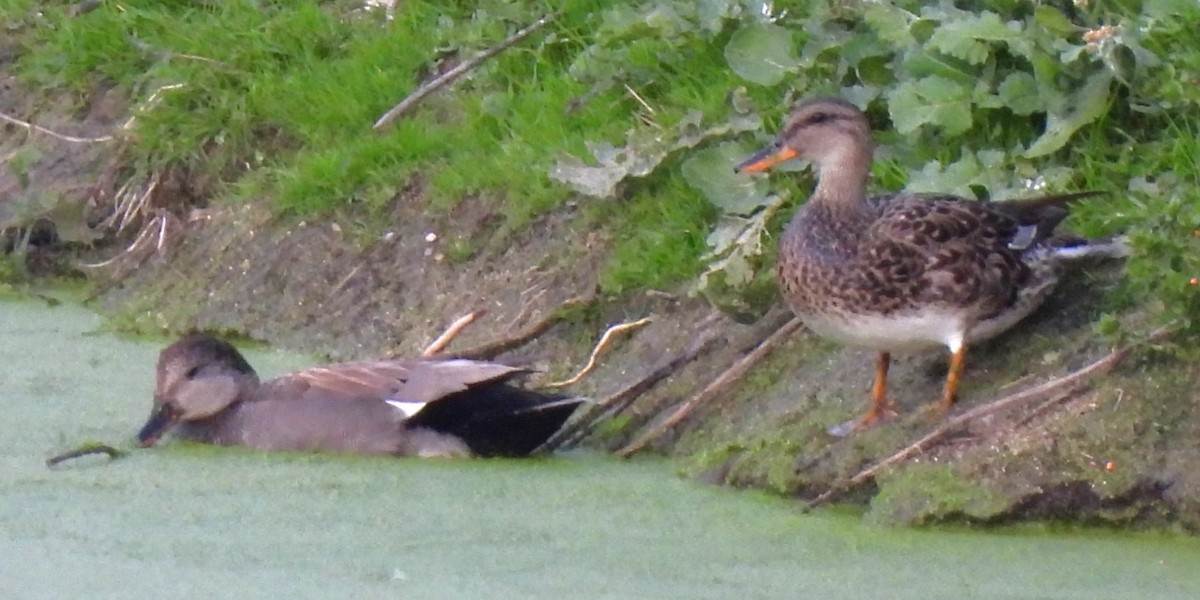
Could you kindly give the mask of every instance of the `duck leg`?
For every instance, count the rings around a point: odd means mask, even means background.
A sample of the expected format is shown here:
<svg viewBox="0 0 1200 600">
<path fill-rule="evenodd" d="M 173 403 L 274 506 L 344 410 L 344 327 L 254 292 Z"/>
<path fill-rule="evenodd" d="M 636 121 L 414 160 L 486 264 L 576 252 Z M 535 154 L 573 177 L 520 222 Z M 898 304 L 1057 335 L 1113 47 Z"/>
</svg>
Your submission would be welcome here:
<svg viewBox="0 0 1200 600">
<path fill-rule="evenodd" d="M 957 399 L 957 392 L 961 375 L 965 365 L 965 356 L 966 350 L 965 345 L 958 345 L 957 349 L 953 349 L 950 364 L 945 383 L 943 395 L 939 403 L 939 407 L 942 411 L 947 412 L 952 408 Z"/>
<path fill-rule="evenodd" d="M 861 426 L 868 426 L 885 417 L 895 413 L 891 402 L 887 395 L 887 376 L 890 366 L 890 352 L 879 352 L 876 359 L 875 372 L 875 378 L 872 390 L 871 406 L 861 420 Z"/>
<path fill-rule="evenodd" d="M 875 367 L 875 377 L 872 389 L 871 405 L 866 413 L 857 418 L 850 421 L 829 427 L 827 431 L 832 435 L 842 437 L 857 431 L 868 428 L 896 414 L 891 400 L 887 395 L 887 376 L 890 365 L 890 352 L 878 352 Z"/>
</svg>

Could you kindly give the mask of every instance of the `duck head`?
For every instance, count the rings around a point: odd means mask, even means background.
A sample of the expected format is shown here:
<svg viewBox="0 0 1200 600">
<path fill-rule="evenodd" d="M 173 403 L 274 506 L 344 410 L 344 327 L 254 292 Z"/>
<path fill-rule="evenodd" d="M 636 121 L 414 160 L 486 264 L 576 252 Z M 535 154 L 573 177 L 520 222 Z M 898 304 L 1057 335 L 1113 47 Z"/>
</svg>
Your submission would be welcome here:
<svg viewBox="0 0 1200 600">
<path fill-rule="evenodd" d="M 227 342 L 202 334 L 192 334 L 174 343 L 161 352 L 157 365 L 154 404 L 149 418 L 138 433 L 139 443 L 144 447 L 152 446 L 163 435 L 179 422 L 199 421 L 216 415 L 236 402 L 258 385 L 259 381 L 256 373 L 235 347 Z"/>
<path fill-rule="evenodd" d="M 833 98 L 821 98 L 807 101 L 797 105 L 786 121 L 775 143 L 750 157 L 735 168 L 736 172 L 763 172 L 776 165 L 793 158 L 800 158 L 811 162 L 823 171 L 830 166 L 864 168 L 869 170 L 873 140 L 870 126 L 864 114 L 854 105 L 844 100 Z"/>
</svg>

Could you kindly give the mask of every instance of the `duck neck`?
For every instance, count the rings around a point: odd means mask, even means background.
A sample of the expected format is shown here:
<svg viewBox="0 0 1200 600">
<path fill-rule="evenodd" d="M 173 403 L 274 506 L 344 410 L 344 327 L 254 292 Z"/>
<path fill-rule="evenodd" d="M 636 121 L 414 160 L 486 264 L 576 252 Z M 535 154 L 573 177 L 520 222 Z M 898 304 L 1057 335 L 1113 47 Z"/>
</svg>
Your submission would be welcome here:
<svg viewBox="0 0 1200 600">
<path fill-rule="evenodd" d="M 847 144 L 834 153 L 825 157 L 819 167 L 817 184 L 812 195 L 812 201 L 821 204 L 830 209 L 858 210 L 863 207 L 866 196 L 866 185 L 869 175 L 872 149 L 869 145 Z"/>
<path fill-rule="evenodd" d="M 206 443 L 215 443 L 217 434 L 221 431 L 227 418 L 235 411 L 236 403 L 230 407 L 205 419 L 181 422 L 174 429 L 174 435 L 181 439 Z"/>
<path fill-rule="evenodd" d="M 870 162 L 831 160 L 821 163 L 817 176 L 817 185 L 808 201 L 788 227 L 780 244 L 781 262 L 801 260 L 785 254 L 799 248 L 806 248 L 804 261 L 829 262 L 838 264 L 851 259 L 856 254 L 859 237 L 873 219 L 871 206 L 866 200 L 866 181 Z"/>
</svg>

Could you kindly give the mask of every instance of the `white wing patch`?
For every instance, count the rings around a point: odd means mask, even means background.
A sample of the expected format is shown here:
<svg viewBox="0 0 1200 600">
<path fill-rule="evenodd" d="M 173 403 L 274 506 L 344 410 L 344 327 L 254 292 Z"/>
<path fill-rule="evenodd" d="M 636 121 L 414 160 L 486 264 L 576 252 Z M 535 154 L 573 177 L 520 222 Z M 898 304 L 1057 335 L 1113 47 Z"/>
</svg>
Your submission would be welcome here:
<svg viewBox="0 0 1200 600">
<path fill-rule="evenodd" d="M 398 400 L 385 400 L 386 403 L 394 407 L 404 414 L 405 418 L 411 418 L 427 405 L 427 402 L 421 402 Z"/>
<path fill-rule="evenodd" d="M 443 360 L 439 360 L 433 364 L 438 367 L 460 368 L 473 367 L 477 368 L 481 366 L 487 367 L 498 366 L 493 363 L 482 363 L 479 361 L 468 359 L 447 359 Z M 501 364 L 501 368 L 505 368 Z"/>
<path fill-rule="evenodd" d="M 1087 258 L 1104 258 L 1109 259 L 1124 258 L 1132 255 L 1132 250 L 1125 239 L 1120 238 L 1109 242 L 1093 242 L 1076 246 L 1058 248 L 1054 249 L 1054 257 L 1063 260 L 1077 260 Z"/>
<path fill-rule="evenodd" d="M 1009 248 L 1015 250 L 1025 250 L 1031 247 L 1038 231 L 1038 227 L 1034 225 L 1026 225 L 1024 226 L 1019 226 L 1017 231 L 1013 238 L 1008 245 Z"/>
</svg>

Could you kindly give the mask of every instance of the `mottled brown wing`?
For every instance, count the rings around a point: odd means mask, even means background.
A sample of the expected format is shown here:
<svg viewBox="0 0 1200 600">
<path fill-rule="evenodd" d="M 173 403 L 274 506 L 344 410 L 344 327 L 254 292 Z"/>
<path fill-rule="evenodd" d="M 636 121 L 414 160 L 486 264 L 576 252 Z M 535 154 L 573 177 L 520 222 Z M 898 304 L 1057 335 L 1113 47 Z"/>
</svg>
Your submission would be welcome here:
<svg viewBox="0 0 1200 600">
<path fill-rule="evenodd" d="M 328 399 L 349 401 L 368 399 L 378 400 L 393 399 L 415 402 L 430 402 L 480 383 L 510 378 L 527 370 L 487 362 L 466 360 L 382 360 L 343 363 L 322 367 L 317 367 L 286 374 L 264 384 L 260 397 L 275 399 Z"/>
<path fill-rule="evenodd" d="M 914 301 L 924 304 L 940 304 L 958 307 L 976 307 L 985 313 L 1000 310 L 1015 301 L 1020 285 L 1029 277 L 1029 269 L 1021 260 L 1020 251 L 1008 246 L 1020 228 L 1017 220 L 985 203 L 969 201 L 950 196 L 916 195 L 901 195 L 883 199 L 877 204 L 880 214 L 863 237 L 859 258 L 866 262 L 857 270 L 862 273 L 867 286 L 883 297 L 893 298 L 898 307 Z"/>
</svg>

